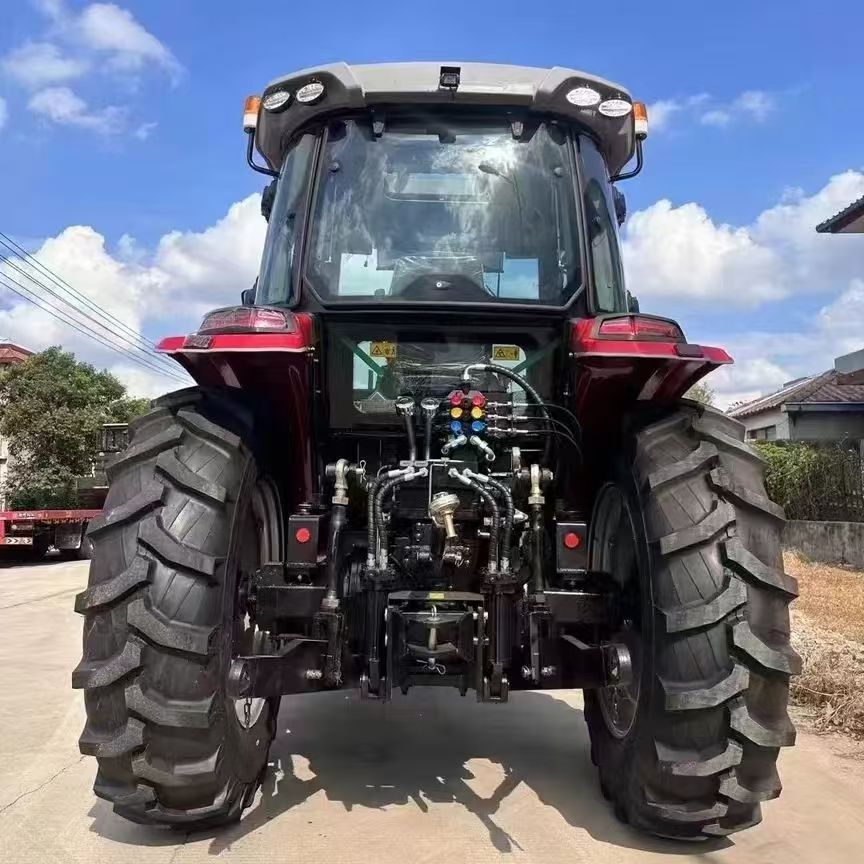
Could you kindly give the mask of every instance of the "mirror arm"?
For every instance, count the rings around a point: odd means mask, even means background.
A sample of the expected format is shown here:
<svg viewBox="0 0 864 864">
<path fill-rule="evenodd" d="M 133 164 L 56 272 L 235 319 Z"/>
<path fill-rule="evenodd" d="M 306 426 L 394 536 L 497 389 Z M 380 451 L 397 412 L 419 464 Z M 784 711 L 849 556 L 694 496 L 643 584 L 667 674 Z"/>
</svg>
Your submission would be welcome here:
<svg viewBox="0 0 864 864">
<path fill-rule="evenodd" d="M 247 133 L 248 137 L 247 154 L 247 163 L 252 169 L 260 173 L 276 178 L 278 178 L 279 173 L 267 167 L 257 165 L 253 160 L 254 130 L 252 130 Z"/>
<path fill-rule="evenodd" d="M 636 165 L 634 169 L 625 173 L 619 173 L 610 178 L 610 182 L 616 182 L 622 180 L 629 179 L 636 176 L 641 172 L 643 165 L 643 159 L 642 140 L 637 138 L 636 142 Z"/>
</svg>

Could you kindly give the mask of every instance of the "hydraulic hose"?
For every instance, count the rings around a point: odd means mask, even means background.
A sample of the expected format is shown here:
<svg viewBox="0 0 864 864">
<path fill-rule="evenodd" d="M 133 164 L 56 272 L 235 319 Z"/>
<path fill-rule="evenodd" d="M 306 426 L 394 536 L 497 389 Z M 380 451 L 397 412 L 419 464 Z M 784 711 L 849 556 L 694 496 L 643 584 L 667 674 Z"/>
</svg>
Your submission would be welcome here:
<svg viewBox="0 0 864 864">
<path fill-rule="evenodd" d="M 511 545 L 512 532 L 515 510 L 511 491 L 506 485 L 487 475 L 474 472 L 465 468 L 464 473 L 472 479 L 480 483 L 485 484 L 496 490 L 503 500 L 505 510 L 504 525 L 502 537 L 502 550 L 500 560 L 502 573 L 509 570 L 509 560 Z"/>
<path fill-rule="evenodd" d="M 501 568 L 505 571 L 509 570 L 509 565 L 514 517 L 515 510 L 511 491 L 506 485 L 493 478 L 486 476 L 486 482 L 501 495 L 504 500 L 505 510 L 504 528 L 502 538 Z"/>
<path fill-rule="evenodd" d="M 544 531 L 543 506 L 538 504 L 531 504 L 531 528 L 533 537 L 532 552 L 532 572 L 535 592 L 542 593 L 545 589 L 545 583 L 543 577 L 543 541 Z"/>
<path fill-rule="evenodd" d="M 372 568 L 375 566 L 376 532 L 376 526 L 374 515 L 375 496 L 380 486 L 391 474 L 394 469 L 387 467 L 373 479 L 369 481 L 367 492 L 367 540 L 368 544 L 367 553 L 367 567 Z"/>
<path fill-rule="evenodd" d="M 412 465 L 417 459 L 416 435 L 414 425 L 415 403 L 413 398 L 409 396 L 402 396 L 395 400 L 395 408 L 398 414 L 403 417 L 405 424 L 409 448 L 409 461 Z"/>
<path fill-rule="evenodd" d="M 405 419 L 406 431 L 408 439 L 409 449 L 409 461 L 413 464 L 417 459 L 417 453 L 416 436 L 413 419 L 413 414 L 405 413 Z"/>
<path fill-rule="evenodd" d="M 389 492 L 395 487 L 407 481 L 427 476 L 428 470 L 424 468 L 417 470 L 407 468 L 382 484 L 375 495 L 374 504 L 374 529 L 380 539 L 380 551 L 378 559 L 378 566 L 382 568 L 387 566 L 388 553 L 387 544 L 387 535 L 384 529 L 383 501 Z"/>
<path fill-rule="evenodd" d="M 550 415 L 546 404 L 540 395 L 528 382 L 524 377 L 505 367 L 490 363 L 478 363 L 466 366 L 462 374 L 462 380 L 466 383 L 470 382 L 472 370 L 483 371 L 490 371 L 507 378 L 520 386 L 526 394 L 541 410 L 547 429 L 551 429 Z M 551 446 L 551 438 L 547 438 L 544 444 L 543 462 L 548 465 Z"/>
<path fill-rule="evenodd" d="M 338 606 L 338 578 L 340 559 L 339 553 L 340 549 L 340 542 L 342 530 L 347 521 L 347 506 L 343 504 L 333 504 L 330 519 L 327 541 L 327 590 L 326 601 L 329 606 Z"/>
<path fill-rule="evenodd" d="M 458 472 L 455 468 L 451 468 L 448 475 L 460 481 L 464 485 L 471 488 L 481 496 L 490 509 L 491 519 L 489 538 L 489 572 L 497 572 L 499 565 L 499 546 L 498 542 L 500 521 L 500 511 L 493 495 L 479 482 L 473 479 L 467 472 L 463 473 Z"/>
</svg>

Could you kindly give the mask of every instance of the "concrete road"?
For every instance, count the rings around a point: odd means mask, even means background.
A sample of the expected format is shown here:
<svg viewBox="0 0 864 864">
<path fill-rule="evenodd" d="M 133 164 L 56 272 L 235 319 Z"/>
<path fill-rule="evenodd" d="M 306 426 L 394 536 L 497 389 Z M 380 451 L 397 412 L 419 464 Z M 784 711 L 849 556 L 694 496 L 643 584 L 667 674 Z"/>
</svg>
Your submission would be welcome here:
<svg viewBox="0 0 864 864">
<path fill-rule="evenodd" d="M 80 655 L 81 619 L 72 612 L 73 595 L 85 585 L 87 564 L 75 562 L 0 569 L 0 863 L 59 862 L 167 862 L 181 864 L 230 857 L 231 862 L 359 862 L 363 864 L 494 861 L 603 864 L 665 860 L 761 864 L 850 864 L 864 859 L 864 760 L 840 754 L 844 741 L 801 732 L 798 747 L 782 754 L 783 797 L 766 805 L 763 825 L 726 841 L 686 846 L 646 837 L 617 822 L 598 792 L 578 695 L 517 694 L 508 706 L 482 706 L 448 691 L 416 691 L 388 706 L 367 705 L 341 693 L 283 700 L 278 736 L 271 753 L 276 768 L 241 823 L 219 833 L 187 834 L 154 830 L 124 822 L 90 792 L 96 762 L 78 754 L 76 742 L 83 724 L 82 695 L 69 689 L 70 673 Z"/>
</svg>

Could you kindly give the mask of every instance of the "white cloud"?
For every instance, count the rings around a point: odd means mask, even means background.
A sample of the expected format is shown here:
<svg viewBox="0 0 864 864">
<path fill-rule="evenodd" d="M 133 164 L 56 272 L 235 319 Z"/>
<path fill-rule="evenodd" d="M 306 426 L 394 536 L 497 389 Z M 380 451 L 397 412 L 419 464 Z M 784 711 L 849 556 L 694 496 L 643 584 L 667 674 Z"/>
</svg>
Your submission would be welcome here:
<svg viewBox="0 0 864 864">
<path fill-rule="evenodd" d="M 63 0 L 33 0 L 33 5 L 43 13 L 48 18 L 52 21 L 59 23 L 66 17 L 66 12 Z"/>
<path fill-rule="evenodd" d="M 624 257 L 630 290 L 644 300 L 674 298 L 722 307 L 751 307 L 790 296 L 835 292 L 863 271 L 864 241 L 844 237 L 832 238 L 817 234 L 814 226 L 864 194 L 864 172 L 850 171 L 832 177 L 823 188 L 809 198 L 799 191 L 788 191 L 779 204 L 764 211 L 751 225 L 737 226 L 714 222 L 703 207 L 693 202 L 675 206 L 666 198 L 630 216 L 624 235 Z"/>
<path fill-rule="evenodd" d="M 649 125 L 652 131 L 664 131 L 672 127 L 673 122 L 697 121 L 703 125 L 724 128 L 740 122 L 765 122 L 777 109 L 777 97 L 772 93 L 762 90 L 747 90 L 727 102 L 714 99 L 710 94 L 701 93 L 685 97 L 661 99 L 648 106 Z"/>
<path fill-rule="evenodd" d="M 175 80 L 182 74 L 182 67 L 169 49 L 158 39 L 141 25 L 129 11 L 111 3 L 94 3 L 87 6 L 73 24 L 82 43 L 93 50 L 109 53 L 113 68 L 124 71 L 137 71 L 149 63 L 161 67 Z"/>
<path fill-rule="evenodd" d="M 215 306 L 238 302 L 240 291 L 251 286 L 258 268 L 266 230 L 266 224 L 260 214 L 260 195 L 255 194 L 231 206 L 226 215 L 213 226 L 201 232 L 171 232 L 160 239 L 152 259 L 154 268 L 165 275 L 166 284 L 172 285 L 172 289 L 164 298 L 168 313 L 181 309 L 198 316 Z M 174 285 L 183 286 L 181 291 L 172 290 Z"/>
<path fill-rule="evenodd" d="M 84 75 L 89 69 L 89 63 L 85 59 L 65 55 L 54 43 L 28 41 L 8 54 L 2 61 L 3 70 L 11 77 L 26 87 L 37 88 L 78 78 Z"/>
<path fill-rule="evenodd" d="M 727 292 L 738 288 L 737 302 L 742 305 L 751 305 L 780 295 L 781 289 L 773 280 L 774 257 L 771 250 L 760 247 L 746 228 L 715 224 L 701 205 L 691 203 L 676 207 L 664 199 L 630 216 L 625 236 L 624 257 L 630 289 L 642 299 L 676 297 L 736 303 L 736 297 L 727 297 Z M 739 291 L 744 284 L 747 291 Z"/>
<path fill-rule="evenodd" d="M 669 123 L 673 116 L 682 110 L 684 106 L 680 101 L 672 99 L 659 100 L 647 106 L 648 117 L 651 131 L 654 132 L 662 129 L 668 127 Z"/>
<path fill-rule="evenodd" d="M 146 122 L 138 125 L 132 132 L 133 137 L 141 141 L 145 141 L 149 139 L 152 134 L 158 126 L 158 122 Z"/>
<path fill-rule="evenodd" d="M 629 289 L 638 296 L 645 311 L 663 310 L 673 304 L 695 310 L 740 308 L 738 332 L 699 333 L 700 340 L 725 346 L 736 360 L 735 365 L 718 370 L 710 378 L 721 406 L 776 390 L 788 380 L 830 369 L 835 356 L 864 347 L 864 237 L 817 235 L 815 226 L 864 194 L 864 172 L 848 171 L 830 178 L 823 188 L 809 196 L 799 189 L 786 189 L 779 203 L 763 211 L 750 225 L 732 225 L 714 222 L 704 208 L 694 202 L 676 206 L 664 199 L 630 216 L 624 234 L 623 251 Z M 825 303 L 804 329 L 766 330 L 761 323 L 771 312 L 771 303 L 789 304 L 795 297 L 825 296 Z"/>
<path fill-rule="evenodd" d="M 125 110 L 112 106 L 96 110 L 90 109 L 89 104 L 67 87 L 54 87 L 42 90 L 33 95 L 28 104 L 29 109 L 57 124 L 74 126 L 111 135 L 121 132 L 125 126 Z"/>
<path fill-rule="evenodd" d="M 727 109 L 711 109 L 704 112 L 700 117 L 700 122 L 704 125 L 719 127 L 723 128 L 731 124 L 732 120 L 732 115 Z"/>
<path fill-rule="evenodd" d="M 0 60 L 2 71 L 21 86 L 38 92 L 30 99 L 31 110 L 54 122 L 102 132 L 126 132 L 142 141 L 147 140 L 156 123 L 126 123 L 128 111 L 111 106 L 92 108 L 67 85 L 74 80 L 84 79 L 88 82 L 123 88 L 128 92 L 136 92 L 143 72 L 148 68 L 162 70 L 176 85 L 184 69 L 169 48 L 139 22 L 130 11 L 113 3 L 89 3 L 79 11 L 69 9 L 63 0 L 33 0 L 49 23 L 41 38 L 30 38 Z"/>
<path fill-rule="evenodd" d="M 258 269 L 266 225 L 260 214 L 260 196 L 255 194 L 231 206 L 223 218 L 203 231 L 168 232 L 151 248 L 143 247 L 125 234 L 114 251 L 107 247 L 104 237 L 91 227 L 74 226 L 43 242 L 34 254 L 41 262 L 137 333 L 150 329 L 167 335 L 192 331 L 206 310 L 239 302 L 239 291 L 250 286 Z M 4 292 L 4 301 L 13 301 L 0 311 L 0 334 L 37 351 L 53 344 L 62 344 L 80 357 L 113 370 L 135 394 L 150 396 L 183 385 L 143 368 L 102 347 L 22 299 Z M 6 264 L 0 264 L 0 274 L 17 280 L 42 297 L 46 292 Z M 82 326 L 111 341 L 107 333 L 78 316 Z"/>
<path fill-rule="evenodd" d="M 776 110 L 776 99 L 774 95 L 766 91 L 756 90 L 749 90 L 742 93 L 733 101 L 733 108 L 738 111 L 751 116 L 755 120 L 760 122 L 765 120 L 772 113 Z"/>
<path fill-rule="evenodd" d="M 734 365 L 721 368 L 711 375 L 710 384 L 715 389 L 720 407 L 743 401 L 748 401 L 777 390 L 791 380 L 820 373 L 832 368 L 835 357 L 864 347 L 864 280 L 854 279 L 834 300 L 822 308 L 812 319 L 810 326 L 805 330 L 778 332 L 749 331 L 730 335 L 718 334 L 718 339 L 735 359 Z"/>
<path fill-rule="evenodd" d="M 0 96 L 0 130 L 4 127 L 7 121 L 8 117 L 8 110 L 7 105 L 4 99 Z"/>
<path fill-rule="evenodd" d="M 650 128 L 652 132 L 661 131 L 668 128 L 674 117 L 683 111 L 697 108 L 710 100 L 710 95 L 706 93 L 700 93 L 683 98 L 661 99 L 647 106 Z"/>
<path fill-rule="evenodd" d="M 739 121 L 752 121 L 758 123 L 764 122 L 777 108 L 777 101 L 775 95 L 763 90 L 750 90 L 743 92 L 729 103 L 709 108 L 700 115 L 700 122 L 705 125 L 725 128 Z"/>
</svg>

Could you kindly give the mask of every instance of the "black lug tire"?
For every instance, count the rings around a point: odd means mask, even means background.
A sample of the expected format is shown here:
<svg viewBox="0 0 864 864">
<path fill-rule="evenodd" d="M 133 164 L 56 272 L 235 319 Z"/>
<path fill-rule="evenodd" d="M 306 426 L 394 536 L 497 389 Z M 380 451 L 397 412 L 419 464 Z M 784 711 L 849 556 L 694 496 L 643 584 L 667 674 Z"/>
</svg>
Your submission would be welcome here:
<svg viewBox="0 0 864 864">
<path fill-rule="evenodd" d="M 635 515 L 642 600 L 643 669 L 635 724 L 623 740 L 612 735 L 604 720 L 597 691 L 585 691 L 585 715 L 602 784 L 620 818 L 654 834 L 685 840 L 707 839 L 741 830 L 761 821 L 761 802 L 779 796 L 781 787 L 775 764 L 780 748 L 794 744 L 795 732 L 787 713 L 789 678 L 800 670 L 800 660 L 790 646 L 788 605 L 798 592 L 795 580 L 783 573 L 781 546 L 783 512 L 766 497 L 761 458 L 743 442 L 743 426 L 715 410 L 684 402 L 670 417 L 640 428 L 632 438 L 629 459 L 614 481 L 625 493 Z"/>
<path fill-rule="evenodd" d="M 93 543 L 89 536 L 86 533 L 82 538 L 80 546 L 73 553 L 78 560 L 90 560 L 93 556 Z"/>
<path fill-rule="evenodd" d="M 76 598 L 75 609 L 85 616 L 82 660 L 73 673 L 73 687 L 83 689 L 87 719 L 79 744 L 81 752 L 98 758 L 94 793 L 113 803 L 115 812 L 135 822 L 193 829 L 235 820 L 251 801 L 265 769 L 270 742 L 274 736 L 278 699 L 266 704 L 256 722 L 244 730 L 225 691 L 235 613 L 238 538 L 257 473 L 251 449 L 251 418 L 227 399 L 192 388 L 158 399 L 152 412 L 130 423 L 130 445 L 108 469 L 110 485 L 103 515 L 89 524 L 88 535 L 94 546 L 88 588 Z"/>
</svg>

